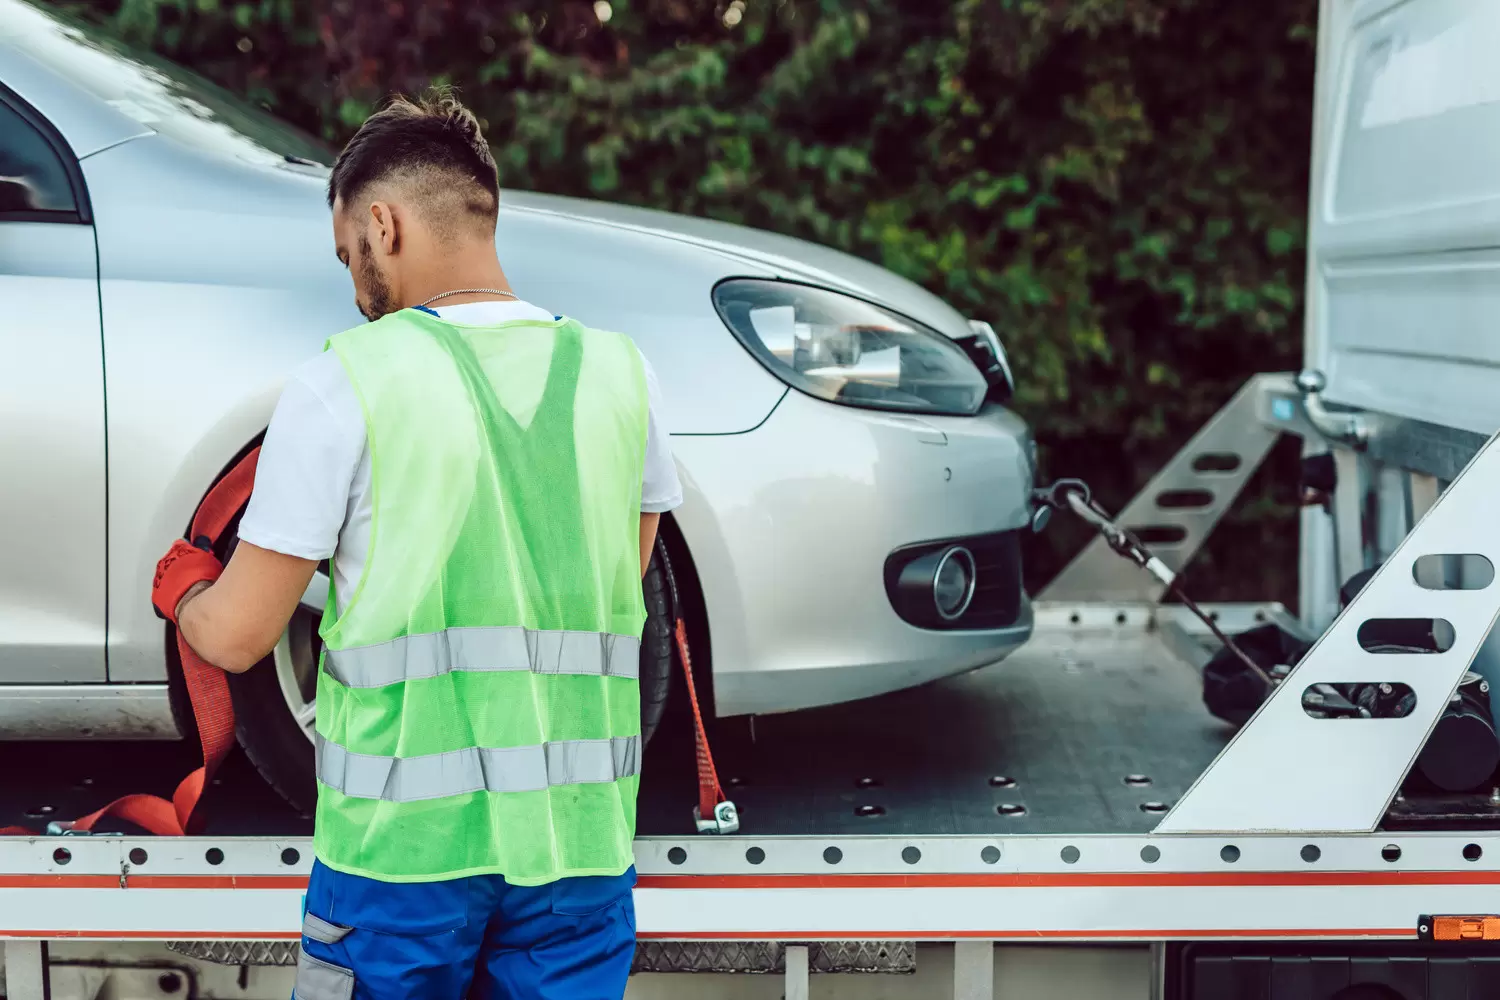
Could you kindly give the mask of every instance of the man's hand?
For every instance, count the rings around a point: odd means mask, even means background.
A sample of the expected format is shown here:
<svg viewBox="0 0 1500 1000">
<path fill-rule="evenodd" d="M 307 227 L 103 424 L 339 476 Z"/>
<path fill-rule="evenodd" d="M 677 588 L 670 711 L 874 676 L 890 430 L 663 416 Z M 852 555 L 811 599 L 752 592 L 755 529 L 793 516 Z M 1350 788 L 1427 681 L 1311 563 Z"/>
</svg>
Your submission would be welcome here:
<svg viewBox="0 0 1500 1000">
<path fill-rule="evenodd" d="M 199 591 L 220 577 L 224 568 L 213 553 L 181 539 L 177 539 L 158 563 L 153 580 L 152 597 L 158 616 L 176 623 L 181 606 L 189 593 Z"/>
<path fill-rule="evenodd" d="M 260 662 L 275 646 L 302 597 L 318 565 L 317 560 L 302 559 L 240 542 L 219 579 L 197 593 L 184 592 L 179 600 L 177 624 L 188 645 L 204 660 L 229 672 L 240 673 Z"/>
</svg>

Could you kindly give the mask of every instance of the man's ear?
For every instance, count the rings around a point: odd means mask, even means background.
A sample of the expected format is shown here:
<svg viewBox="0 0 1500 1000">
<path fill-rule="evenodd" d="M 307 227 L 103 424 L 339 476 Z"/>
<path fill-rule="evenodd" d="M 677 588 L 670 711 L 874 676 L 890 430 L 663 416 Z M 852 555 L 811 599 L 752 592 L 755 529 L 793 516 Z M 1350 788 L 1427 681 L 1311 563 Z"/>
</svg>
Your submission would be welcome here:
<svg viewBox="0 0 1500 1000">
<path fill-rule="evenodd" d="M 380 246 L 383 255 L 389 256 L 399 252 L 400 241 L 399 226 L 396 214 L 389 203 L 381 201 L 373 201 L 370 206 L 371 219 L 379 239 L 373 242 Z"/>
</svg>

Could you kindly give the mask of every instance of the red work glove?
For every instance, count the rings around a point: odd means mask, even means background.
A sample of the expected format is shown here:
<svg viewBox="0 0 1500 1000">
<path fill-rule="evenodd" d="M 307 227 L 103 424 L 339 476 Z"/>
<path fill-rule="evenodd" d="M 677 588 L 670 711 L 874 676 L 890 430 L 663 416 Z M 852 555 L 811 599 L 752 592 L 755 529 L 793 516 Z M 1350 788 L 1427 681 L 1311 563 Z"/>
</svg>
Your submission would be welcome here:
<svg viewBox="0 0 1500 1000">
<path fill-rule="evenodd" d="M 178 539 L 158 563 L 153 581 L 152 599 L 158 616 L 176 623 L 177 607 L 185 593 L 198 583 L 216 581 L 223 571 L 222 563 L 205 547 L 198 547 L 182 539 Z"/>
</svg>

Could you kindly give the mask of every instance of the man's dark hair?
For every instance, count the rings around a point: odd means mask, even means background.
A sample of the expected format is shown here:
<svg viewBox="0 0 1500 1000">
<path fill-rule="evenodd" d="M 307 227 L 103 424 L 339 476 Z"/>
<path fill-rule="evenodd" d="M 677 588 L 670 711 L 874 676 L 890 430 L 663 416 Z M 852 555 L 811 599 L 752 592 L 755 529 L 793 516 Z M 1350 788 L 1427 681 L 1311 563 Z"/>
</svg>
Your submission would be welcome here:
<svg viewBox="0 0 1500 1000">
<path fill-rule="evenodd" d="M 353 208 L 367 189 L 383 181 L 395 181 L 415 187 L 417 199 L 435 215 L 434 222 L 457 223 L 453 215 L 464 213 L 492 221 L 497 215 L 499 186 L 496 164 L 475 115 L 447 91 L 438 90 L 414 100 L 399 95 L 365 121 L 338 156 L 328 183 L 328 206 L 341 199 L 346 209 Z"/>
</svg>

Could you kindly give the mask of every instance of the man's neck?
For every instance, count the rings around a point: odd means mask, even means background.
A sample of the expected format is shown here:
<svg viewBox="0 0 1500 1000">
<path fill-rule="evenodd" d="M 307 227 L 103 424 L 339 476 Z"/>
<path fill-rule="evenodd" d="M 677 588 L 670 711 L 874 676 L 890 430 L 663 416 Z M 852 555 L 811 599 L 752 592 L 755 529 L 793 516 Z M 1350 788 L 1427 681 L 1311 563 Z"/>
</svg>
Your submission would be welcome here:
<svg viewBox="0 0 1500 1000">
<path fill-rule="evenodd" d="M 439 296 L 433 306 L 450 306 L 483 301 L 515 301 L 515 296 L 497 259 L 485 261 L 434 268 L 431 274 L 420 276 L 418 280 L 408 282 L 405 297 L 407 306 L 414 306 L 428 302 Z M 450 292 L 461 292 L 461 294 L 444 294 Z"/>
</svg>

